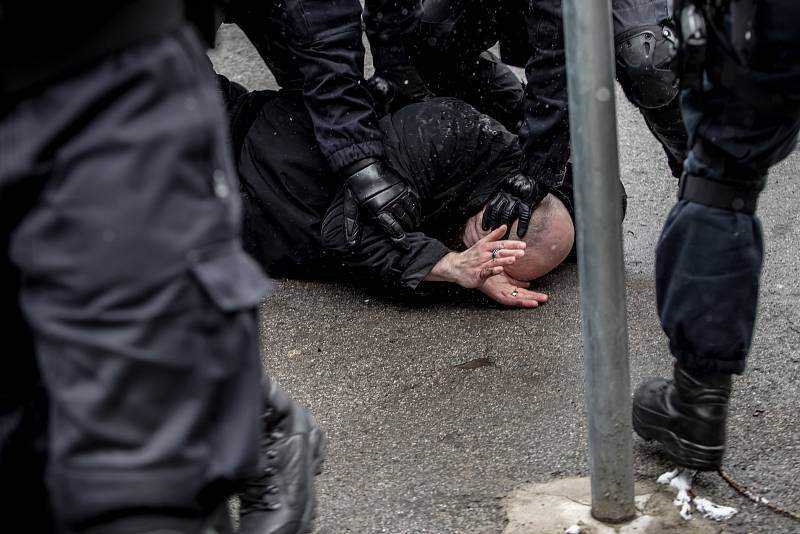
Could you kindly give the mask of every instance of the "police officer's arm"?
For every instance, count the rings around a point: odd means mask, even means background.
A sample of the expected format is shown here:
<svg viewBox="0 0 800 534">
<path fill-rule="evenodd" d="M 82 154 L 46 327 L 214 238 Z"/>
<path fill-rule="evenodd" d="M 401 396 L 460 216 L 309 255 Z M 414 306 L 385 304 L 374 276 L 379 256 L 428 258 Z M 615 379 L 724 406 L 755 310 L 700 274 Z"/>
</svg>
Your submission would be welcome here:
<svg viewBox="0 0 800 534">
<path fill-rule="evenodd" d="M 360 19 L 361 9 L 358 0 L 285 0 L 286 43 L 303 77 L 303 90 L 306 106 L 311 116 L 317 140 L 324 155 L 336 173 L 358 160 L 371 157 L 383 158 L 382 135 L 378 129 L 370 96 L 363 83 L 364 52 Z"/>
<path fill-rule="evenodd" d="M 363 82 L 364 51 L 362 43 L 361 8 L 357 0 L 286 0 L 288 44 L 304 77 L 304 93 L 306 106 L 312 118 L 317 141 L 335 173 L 344 181 L 345 201 L 351 215 L 343 227 L 349 246 L 357 246 L 362 214 L 375 220 L 398 246 L 407 247 L 406 232 L 419 225 L 419 203 L 415 194 L 383 161 L 382 135 L 378 129 L 371 98 Z"/>
<path fill-rule="evenodd" d="M 363 81 L 364 50 L 362 42 L 361 7 L 357 0 L 286 0 L 278 6 L 264 0 L 239 0 L 230 2 L 226 10 L 226 20 L 240 25 L 258 48 L 265 60 L 270 61 L 270 41 L 278 41 L 288 51 L 285 55 L 301 75 L 304 102 L 313 123 L 314 135 L 322 153 L 349 194 L 346 199 L 354 216 L 341 231 L 348 234 L 348 243 L 357 246 L 360 224 L 365 220 L 376 219 L 399 246 L 406 246 L 405 231 L 413 229 L 419 222 L 418 204 L 413 193 L 383 161 L 383 145 L 372 100 Z"/>
<path fill-rule="evenodd" d="M 570 152 L 566 81 L 566 67 L 561 9 L 561 0 L 538 0 L 531 2 L 526 14 L 532 55 L 526 66 L 527 83 L 525 91 L 525 119 L 519 135 L 523 156 L 519 178 L 500 190 L 490 202 L 483 222 L 486 229 L 498 227 L 503 224 L 510 224 L 522 215 L 529 214 L 547 193 L 562 182 Z M 526 227 L 520 224 L 518 232 L 521 238 Z"/>
</svg>

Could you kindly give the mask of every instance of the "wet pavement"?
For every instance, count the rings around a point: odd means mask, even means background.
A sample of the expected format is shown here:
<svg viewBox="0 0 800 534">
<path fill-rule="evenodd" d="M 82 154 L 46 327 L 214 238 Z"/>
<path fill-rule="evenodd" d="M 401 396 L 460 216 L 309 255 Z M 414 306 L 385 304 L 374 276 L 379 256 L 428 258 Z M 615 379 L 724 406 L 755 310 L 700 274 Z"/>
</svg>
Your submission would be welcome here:
<svg viewBox="0 0 800 534">
<path fill-rule="evenodd" d="M 536 310 L 504 310 L 467 291 L 443 292 L 421 302 L 404 302 L 349 286 L 281 280 L 261 309 L 266 367 L 292 396 L 310 408 L 327 431 L 331 443 L 324 473 L 318 477 L 319 507 L 316 533 L 502 533 L 508 522 L 506 507 L 510 496 L 527 484 L 588 475 L 580 324 L 576 267 L 570 264 L 536 284 L 551 296 L 548 305 Z M 765 234 L 766 252 L 757 330 L 747 373 L 734 382 L 726 469 L 738 482 L 793 511 L 800 511 L 800 436 L 798 383 L 800 328 L 800 228 L 798 224 L 800 153 L 796 152 L 773 171 L 759 208 Z M 621 173 L 630 197 L 624 230 L 632 385 L 647 377 L 666 375 L 671 367 L 666 342 L 656 316 L 653 282 L 654 246 L 666 214 L 673 203 L 677 184 L 669 173 L 663 153 L 638 114 L 618 91 Z M 706 498 L 741 510 L 721 527 L 727 533 L 798 532 L 800 524 L 744 500 L 716 474 L 701 474 L 694 486 Z M 274 81 L 239 31 L 226 26 L 218 50 L 211 55 L 220 71 L 250 88 L 275 88 Z M 634 458 L 637 480 L 652 481 L 671 468 L 654 447 L 634 439 Z M 480 359 L 489 365 L 459 365 Z"/>
</svg>

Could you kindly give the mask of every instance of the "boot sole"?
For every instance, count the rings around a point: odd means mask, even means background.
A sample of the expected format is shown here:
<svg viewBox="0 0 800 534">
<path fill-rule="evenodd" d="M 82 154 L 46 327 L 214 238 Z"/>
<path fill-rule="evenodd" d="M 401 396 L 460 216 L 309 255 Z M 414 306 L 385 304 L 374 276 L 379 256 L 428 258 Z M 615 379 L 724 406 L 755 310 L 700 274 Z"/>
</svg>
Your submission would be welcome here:
<svg viewBox="0 0 800 534">
<path fill-rule="evenodd" d="M 665 455 L 673 462 L 679 466 L 701 471 L 716 471 L 721 467 L 725 446 L 706 446 L 689 441 L 680 437 L 668 429 L 668 421 L 661 414 L 633 405 L 633 428 L 639 436 L 646 440 L 655 440 L 661 444 Z"/>
</svg>

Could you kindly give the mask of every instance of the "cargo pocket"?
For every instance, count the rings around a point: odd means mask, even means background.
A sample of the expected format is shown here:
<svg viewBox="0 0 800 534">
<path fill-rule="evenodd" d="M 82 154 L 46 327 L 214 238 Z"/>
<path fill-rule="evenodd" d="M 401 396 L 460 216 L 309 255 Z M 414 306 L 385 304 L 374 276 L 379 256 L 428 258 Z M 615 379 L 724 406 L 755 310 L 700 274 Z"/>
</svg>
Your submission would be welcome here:
<svg viewBox="0 0 800 534">
<path fill-rule="evenodd" d="M 238 241 L 235 241 L 191 251 L 188 255 L 191 271 L 212 301 L 224 312 L 230 312 L 256 307 L 271 289 L 271 282 L 258 265 L 241 247 Z"/>
</svg>

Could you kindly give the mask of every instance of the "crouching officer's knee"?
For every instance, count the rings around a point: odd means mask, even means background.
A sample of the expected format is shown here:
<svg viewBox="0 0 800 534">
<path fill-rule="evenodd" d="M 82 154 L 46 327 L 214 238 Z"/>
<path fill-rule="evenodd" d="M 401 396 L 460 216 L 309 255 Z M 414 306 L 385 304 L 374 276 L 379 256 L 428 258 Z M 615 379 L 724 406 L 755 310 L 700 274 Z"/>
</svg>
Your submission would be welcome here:
<svg viewBox="0 0 800 534">
<path fill-rule="evenodd" d="M 680 81 L 677 71 L 677 42 L 674 30 L 667 23 L 660 25 L 637 27 L 618 35 L 615 40 L 617 76 L 629 100 L 640 108 L 653 109 L 664 107 L 676 98 L 680 89 Z"/>
</svg>

